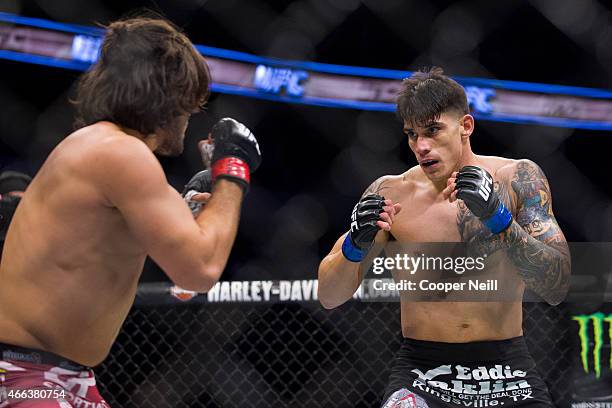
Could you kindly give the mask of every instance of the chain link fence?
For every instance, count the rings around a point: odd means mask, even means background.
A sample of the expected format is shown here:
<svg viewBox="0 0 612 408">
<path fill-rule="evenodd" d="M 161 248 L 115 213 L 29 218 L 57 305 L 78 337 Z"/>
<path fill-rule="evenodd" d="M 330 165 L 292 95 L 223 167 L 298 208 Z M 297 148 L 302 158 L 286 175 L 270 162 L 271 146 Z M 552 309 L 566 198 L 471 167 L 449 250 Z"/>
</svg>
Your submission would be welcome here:
<svg viewBox="0 0 612 408">
<path fill-rule="evenodd" d="M 265 304 L 231 303 L 222 304 L 188 303 L 172 305 L 135 306 L 128 318 L 108 359 L 97 371 L 101 392 L 110 404 L 117 407 L 205 407 L 209 408 L 250 407 L 379 407 L 396 351 L 401 342 L 399 304 L 350 302 L 334 310 L 325 310 L 315 302 Z M 551 307 L 540 303 L 524 303 L 524 327 L 529 348 L 558 406 L 567 407 L 570 401 L 573 336 L 568 332 L 568 306 Z"/>
</svg>

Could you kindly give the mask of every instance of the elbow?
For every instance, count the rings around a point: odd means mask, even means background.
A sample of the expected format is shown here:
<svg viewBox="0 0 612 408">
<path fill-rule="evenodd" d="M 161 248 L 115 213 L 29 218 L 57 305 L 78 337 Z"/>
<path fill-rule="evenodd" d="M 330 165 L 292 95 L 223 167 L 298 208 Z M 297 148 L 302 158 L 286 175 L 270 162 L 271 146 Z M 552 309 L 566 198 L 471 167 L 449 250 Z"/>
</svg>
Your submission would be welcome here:
<svg viewBox="0 0 612 408">
<path fill-rule="evenodd" d="M 547 303 L 551 306 L 557 306 L 561 303 L 562 303 L 565 298 L 565 296 L 560 297 L 554 296 L 552 297 L 548 297 L 550 298 L 546 299 L 546 303 Z"/>
<path fill-rule="evenodd" d="M 199 291 L 204 293 L 212 289 L 219 280 L 222 273 L 224 269 L 224 265 L 204 265 L 200 270 L 198 279 L 200 286 Z"/>
<path fill-rule="evenodd" d="M 326 258 L 321 263 L 318 270 L 317 298 L 324 309 L 330 310 L 336 308 L 346 302 L 349 299 L 342 299 L 342 298 L 338 289 L 334 284 L 327 279 L 327 267 Z"/>
<path fill-rule="evenodd" d="M 224 265 L 203 265 L 198 268 L 191 269 L 186 273 L 179 273 L 171 280 L 178 286 L 183 289 L 193 291 L 200 293 L 205 293 L 211 290 L 218 281 L 224 268 Z"/>
<path fill-rule="evenodd" d="M 551 294 L 545 299 L 548 304 L 552 306 L 556 306 L 560 304 L 566 299 L 568 292 L 569 288 L 567 286 L 556 291 Z"/>
<path fill-rule="evenodd" d="M 568 294 L 569 290 L 569 284 L 567 284 L 562 286 L 548 294 L 544 300 L 551 306 L 556 306 L 563 302 L 566 298 Z"/>
<path fill-rule="evenodd" d="M 331 302 L 330 300 L 323 298 L 319 297 L 319 301 L 323 308 L 329 310 L 331 310 L 339 306 L 340 304 L 336 302 Z"/>
<path fill-rule="evenodd" d="M 317 291 L 317 298 L 319 302 L 323 308 L 329 310 L 333 309 L 338 306 L 336 303 L 331 300 L 329 296 L 326 295 L 324 288 L 325 284 L 322 278 L 323 273 L 322 272 L 324 261 L 320 264 L 318 272 Z"/>
<path fill-rule="evenodd" d="M 320 303 L 324 309 L 330 310 L 336 308 L 344 303 L 343 301 L 339 301 L 328 294 L 326 295 L 324 290 L 321 290 L 321 286 L 319 284 L 317 291 L 317 296 Z"/>
</svg>

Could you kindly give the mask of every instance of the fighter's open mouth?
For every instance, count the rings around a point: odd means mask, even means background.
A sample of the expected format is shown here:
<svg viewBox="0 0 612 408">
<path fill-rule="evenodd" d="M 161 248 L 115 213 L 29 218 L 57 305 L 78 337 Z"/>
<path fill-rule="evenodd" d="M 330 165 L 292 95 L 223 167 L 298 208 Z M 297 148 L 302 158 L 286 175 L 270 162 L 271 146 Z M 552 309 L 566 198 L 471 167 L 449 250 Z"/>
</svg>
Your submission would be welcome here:
<svg viewBox="0 0 612 408">
<path fill-rule="evenodd" d="M 431 166 L 439 162 L 436 160 L 425 160 L 420 163 L 422 166 L 427 167 Z"/>
</svg>

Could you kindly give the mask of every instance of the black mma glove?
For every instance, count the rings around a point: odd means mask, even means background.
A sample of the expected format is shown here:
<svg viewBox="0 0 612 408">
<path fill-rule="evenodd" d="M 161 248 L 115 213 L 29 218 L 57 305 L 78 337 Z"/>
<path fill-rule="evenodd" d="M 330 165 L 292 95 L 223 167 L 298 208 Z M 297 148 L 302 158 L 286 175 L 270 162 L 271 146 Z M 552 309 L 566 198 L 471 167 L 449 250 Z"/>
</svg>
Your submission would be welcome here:
<svg viewBox="0 0 612 408">
<path fill-rule="evenodd" d="M 254 136 L 247 127 L 233 119 L 229 118 L 223 118 L 214 125 L 211 131 L 211 135 L 214 145 L 214 151 L 212 157 L 212 181 L 214 182 L 219 178 L 224 178 L 237 183 L 242 186 L 246 193 L 250 180 L 250 173 L 255 171 L 259 166 L 261 162 L 261 155 L 258 143 Z"/>
<path fill-rule="evenodd" d="M 383 211 L 384 203 L 384 197 L 375 194 L 363 197 L 354 207 L 351 217 L 351 224 L 350 231 L 347 235 L 342 246 L 342 254 L 350 261 L 355 262 L 359 262 L 365 257 L 372 246 L 374 239 L 380 228 L 377 223 L 380 219 L 380 215 Z"/>
<path fill-rule="evenodd" d="M 456 178 L 456 184 L 457 198 L 463 200 L 470 211 L 484 223 L 493 234 L 500 233 L 510 226 L 512 222 L 512 214 L 505 206 L 493 188 L 493 180 L 491 175 L 485 170 L 479 167 L 473 166 L 465 166 L 460 169 Z"/>
<path fill-rule="evenodd" d="M 210 170 L 204 170 L 195 174 L 185 186 L 181 194 L 191 210 L 192 214 L 197 215 L 203 205 L 203 203 L 190 199 L 196 194 L 205 192 L 210 193 L 212 192 L 212 174 Z"/>
</svg>

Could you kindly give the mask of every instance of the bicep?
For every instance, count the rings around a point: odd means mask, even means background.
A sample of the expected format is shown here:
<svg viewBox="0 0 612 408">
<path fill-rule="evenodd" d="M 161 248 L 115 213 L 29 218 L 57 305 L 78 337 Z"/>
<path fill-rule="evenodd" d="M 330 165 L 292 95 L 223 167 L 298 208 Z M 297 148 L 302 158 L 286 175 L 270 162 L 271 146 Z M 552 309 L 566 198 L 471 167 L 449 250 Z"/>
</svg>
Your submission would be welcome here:
<svg viewBox="0 0 612 408">
<path fill-rule="evenodd" d="M 362 198 L 374 194 L 384 196 L 385 190 L 387 190 L 389 187 L 387 182 L 389 181 L 389 176 L 382 176 L 373 182 L 364 192 L 361 197 Z"/>
<path fill-rule="evenodd" d="M 162 169 L 152 153 L 150 157 L 145 157 L 137 162 L 131 161 L 122 166 L 121 172 L 112 176 L 107 185 L 108 197 L 111 204 L 117 208 L 127 224 L 130 231 L 144 249 L 158 264 L 164 270 L 174 269 L 197 268 L 198 252 L 196 248 L 192 243 L 199 236 L 200 231 L 188 208 L 176 190 L 169 186 Z"/>
<path fill-rule="evenodd" d="M 553 213 L 551 191 L 545 175 L 538 165 L 531 161 L 527 160 L 521 160 L 518 164 L 514 175 L 511 182 L 512 188 L 517 196 L 518 204 L 518 209 L 516 222 L 531 236 L 540 241 L 555 247 L 560 246 L 565 247 L 565 238 L 557 222 Z"/>
<path fill-rule="evenodd" d="M 177 269 L 197 269 L 197 262 L 201 257 L 203 251 L 198 251 L 193 244 L 194 239 L 201 233 L 190 212 L 178 193 L 171 187 L 167 185 L 162 190 L 156 193 L 134 198 L 123 202 L 119 209 L 126 221 L 131 231 L 146 251 L 165 272 L 172 268 Z"/>
</svg>

